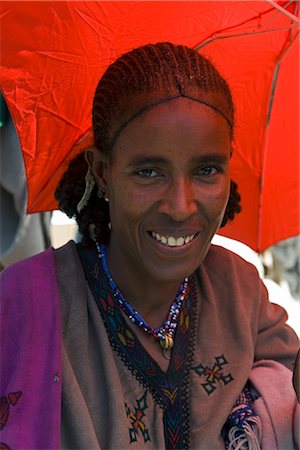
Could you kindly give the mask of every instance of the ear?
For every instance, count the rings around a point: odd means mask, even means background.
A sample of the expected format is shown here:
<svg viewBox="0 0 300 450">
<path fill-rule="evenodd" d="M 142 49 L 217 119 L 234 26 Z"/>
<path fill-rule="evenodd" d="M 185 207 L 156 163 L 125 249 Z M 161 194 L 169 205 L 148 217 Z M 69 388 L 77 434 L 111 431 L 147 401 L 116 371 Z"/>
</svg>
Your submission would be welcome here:
<svg viewBox="0 0 300 450">
<path fill-rule="evenodd" d="M 108 158 L 104 154 L 94 147 L 89 147 L 85 152 L 85 158 L 90 170 L 92 173 L 98 186 L 99 190 L 106 194 L 107 190 L 107 180 Z"/>
</svg>

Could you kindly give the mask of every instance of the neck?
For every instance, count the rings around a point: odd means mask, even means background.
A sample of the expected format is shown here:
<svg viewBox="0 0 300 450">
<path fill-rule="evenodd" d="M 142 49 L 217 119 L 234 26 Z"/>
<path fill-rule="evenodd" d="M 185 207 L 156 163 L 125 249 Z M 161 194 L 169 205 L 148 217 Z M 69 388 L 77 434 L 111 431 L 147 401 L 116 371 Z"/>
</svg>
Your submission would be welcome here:
<svg viewBox="0 0 300 450">
<path fill-rule="evenodd" d="M 173 286 L 154 286 L 150 284 L 141 286 L 139 285 L 134 287 L 130 284 L 124 283 L 118 283 L 115 281 L 126 300 L 131 305 L 137 310 L 148 324 L 152 327 L 160 327 L 164 321 L 175 298 L 180 284 Z"/>
<path fill-rule="evenodd" d="M 108 247 L 106 261 L 111 276 L 127 302 L 138 311 L 148 324 L 153 327 L 160 327 L 164 321 L 177 294 L 180 285 L 183 280 L 168 281 L 154 280 L 149 277 L 146 279 L 141 277 L 138 270 L 130 270 L 130 264 L 121 262 L 120 258 L 113 258 Z"/>
</svg>

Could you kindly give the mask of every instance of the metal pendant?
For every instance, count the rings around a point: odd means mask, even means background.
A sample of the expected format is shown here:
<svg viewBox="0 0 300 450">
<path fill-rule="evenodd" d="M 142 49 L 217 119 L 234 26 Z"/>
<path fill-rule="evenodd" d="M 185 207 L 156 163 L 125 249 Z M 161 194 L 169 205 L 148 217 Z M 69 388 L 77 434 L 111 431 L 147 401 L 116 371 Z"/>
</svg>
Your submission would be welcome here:
<svg viewBox="0 0 300 450">
<path fill-rule="evenodd" d="M 174 345 L 174 341 L 172 335 L 168 333 L 167 333 L 164 338 L 160 340 L 160 344 L 164 351 L 165 350 L 170 350 L 172 349 Z"/>
<path fill-rule="evenodd" d="M 162 351 L 163 356 L 166 360 L 170 361 L 171 359 L 172 354 L 171 349 L 167 350 L 163 348 Z"/>
</svg>

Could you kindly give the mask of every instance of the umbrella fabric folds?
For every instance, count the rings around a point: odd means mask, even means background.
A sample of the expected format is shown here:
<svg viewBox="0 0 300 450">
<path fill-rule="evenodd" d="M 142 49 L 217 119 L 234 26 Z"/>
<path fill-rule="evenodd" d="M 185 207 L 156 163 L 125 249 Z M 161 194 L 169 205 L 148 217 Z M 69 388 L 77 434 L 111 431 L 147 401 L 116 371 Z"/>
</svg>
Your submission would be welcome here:
<svg viewBox="0 0 300 450">
<path fill-rule="evenodd" d="M 91 107 L 94 91 L 99 78 L 109 64 L 119 55 L 139 45 L 161 41 L 186 44 L 197 49 L 212 60 L 231 86 L 236 108 L 236 124 L 231 177 L 238 183 L 242 198 L 242 213 L 223 230 L 223 234 L 246 243 L 259 252 L 274 243 L 299 233 L 299 137 L 298 133 L 299 113 L 299 3 L 295 1 L 265 1 L 152 1 L 129 2 L 125 1 L 50 2 L 44 1 L 1 2 L 2 51 L 0 84 L 18 133 L 23 151 L 28 183 L 28 213 L 55 209 L 54 190 L 70 159 L 91 142 Z"/>
</svg>

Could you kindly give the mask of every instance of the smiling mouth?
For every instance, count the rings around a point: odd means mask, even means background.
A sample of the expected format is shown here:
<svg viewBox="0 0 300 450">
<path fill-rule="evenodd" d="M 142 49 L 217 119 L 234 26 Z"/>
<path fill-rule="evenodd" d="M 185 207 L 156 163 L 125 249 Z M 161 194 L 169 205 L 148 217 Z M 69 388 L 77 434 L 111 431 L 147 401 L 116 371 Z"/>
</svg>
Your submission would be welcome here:
<svg viewBox="0 0 300 450">
<path fill-rule="evenodd" d="M 152 231 L 152 232 L 149 233 L 155 240 L 164 245 L 168 247 L 181 247 L 187 244 L 193 240 L 198 233 L 193 234 L 186 236 L 182 236 L 178 237 L 161 235 L 161 234 Z"/>
</svg>

